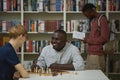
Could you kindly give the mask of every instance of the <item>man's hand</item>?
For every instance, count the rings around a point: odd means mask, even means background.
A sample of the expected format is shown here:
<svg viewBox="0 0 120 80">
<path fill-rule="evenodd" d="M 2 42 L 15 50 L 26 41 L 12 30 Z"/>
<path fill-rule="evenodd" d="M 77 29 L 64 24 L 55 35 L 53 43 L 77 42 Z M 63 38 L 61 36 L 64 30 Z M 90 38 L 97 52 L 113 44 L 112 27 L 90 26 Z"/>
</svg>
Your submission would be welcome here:
<svg viewBox="0 0 120 80">
<path fill-rule="evenodd" d="M 53 69 L 59 69 L 59 64 L 54 63 L 50 65 L 50 68 Z"/>
<path fill-rule="evenodd" d="M 84 40 L 81 40 L 85 43 L 87 43 L 87 41 L 88 37 L 85 37 Z"/>
<path fill-rule="evenodd" d="M 51 68 L 53 70 L 75 70 L 74 66 L 72 65 L 74 64 L 58 64 L 55 63 L 51 64 L 49 68 Z"/>
</svg>

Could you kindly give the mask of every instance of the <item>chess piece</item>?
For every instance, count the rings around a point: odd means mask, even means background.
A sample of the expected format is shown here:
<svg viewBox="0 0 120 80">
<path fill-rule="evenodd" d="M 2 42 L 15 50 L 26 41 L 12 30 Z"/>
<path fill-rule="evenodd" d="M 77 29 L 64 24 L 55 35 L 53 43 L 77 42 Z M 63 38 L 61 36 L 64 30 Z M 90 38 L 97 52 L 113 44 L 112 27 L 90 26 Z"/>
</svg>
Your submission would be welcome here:
<svg viewBox="0 0 120 80">
<path fill-rule="evenodd" d="M 41 73 L 44 74 L 45 72 L 45 70 L 42 66 L 41 71 Z"/>
<path fill-rule="evenodd" d="M 38 73 L 38 67 L 35 67 L 35 72 Z"/>
<path fill-rule="evenodd" d="M 49 70 L 50 69 L 46 68 L 46 74 L 49 74 Z"/>
<path fill-rule="evenodd" d="M 62 71 L 60 71 L 60 75 L 62 75 Z"/>
<path fill-rule="evenodd" d="M 41 69 L 38 69 L 38 72 L 41 77 Z"/>
<path fill-rule="evenodd" d="M 48 68 L 48 72 L 51 74 L 52 73 L 51 68 Z"/>
<path fill-rule="evenodd" d="M 33 64 L 31 66 L 31 72 L 37 72 L 39 68 L 38 64 L 37 66 L 37 61 L 35 60 L 33 60 Z"/>
<path fill-rule="evenodd" d="M 73 73 L 76 75 L 79 73 L 75 72 Z"/>
</svg>

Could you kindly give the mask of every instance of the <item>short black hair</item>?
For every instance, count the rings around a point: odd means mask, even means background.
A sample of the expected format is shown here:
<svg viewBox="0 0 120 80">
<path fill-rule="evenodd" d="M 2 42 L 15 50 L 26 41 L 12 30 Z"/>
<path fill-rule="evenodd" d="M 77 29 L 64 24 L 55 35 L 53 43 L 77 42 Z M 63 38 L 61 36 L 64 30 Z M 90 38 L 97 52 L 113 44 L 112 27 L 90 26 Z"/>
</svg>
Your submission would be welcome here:
<svg viewBox="0 0 120 80">
<path fill-rule="evenodd" d="M 90 10 L 94 8 L 96 8 L 92 3 L 88 3 L 84 5 L 82 9 L 83 14 L 84 12 Z"/>
<path fill-rule="evenodd" d="M 63 30 L 59 29 L 57 30 L 53 33 L 58 33 L 63 34 L 67 39 L 67 33 Z"/>
</svg>

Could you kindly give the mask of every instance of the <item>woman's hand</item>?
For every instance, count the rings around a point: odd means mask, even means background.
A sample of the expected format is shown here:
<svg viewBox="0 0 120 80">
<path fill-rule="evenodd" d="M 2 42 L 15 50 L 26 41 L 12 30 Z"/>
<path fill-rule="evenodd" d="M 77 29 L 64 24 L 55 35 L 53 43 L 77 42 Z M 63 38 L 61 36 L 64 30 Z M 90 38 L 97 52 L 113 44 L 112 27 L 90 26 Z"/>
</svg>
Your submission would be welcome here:
<svg viewBox="0 0 120 80">
<path fill-rule="evenodd" d="M 20 74 L 18 71 L 16 71 L 13 76 L 13 79 L 17 79 L 20 78 L 21 75 Z"/>
</svg>

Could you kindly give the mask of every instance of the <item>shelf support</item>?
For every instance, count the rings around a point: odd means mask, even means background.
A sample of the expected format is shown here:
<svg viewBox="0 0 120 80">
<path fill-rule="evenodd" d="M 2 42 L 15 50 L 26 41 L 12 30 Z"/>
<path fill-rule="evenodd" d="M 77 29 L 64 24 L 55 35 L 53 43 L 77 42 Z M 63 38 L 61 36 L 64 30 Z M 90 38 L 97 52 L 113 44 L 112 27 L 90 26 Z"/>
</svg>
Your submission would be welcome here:
<svg viewBox="0 0 120 80">
<path fill-rule="evenodd" d="M 23 3 L 22 5 L 23 1 L 24 0 L 21 0 L 21 25 L 23 25 L 24 19 L 23 20 L 24 16 L 23 9 Z M 24 47 L 22 44 L 21 51 L 21 63 L 23 66 L 24 56 L 24 49 L 23 51 Z"/>
</svg>

